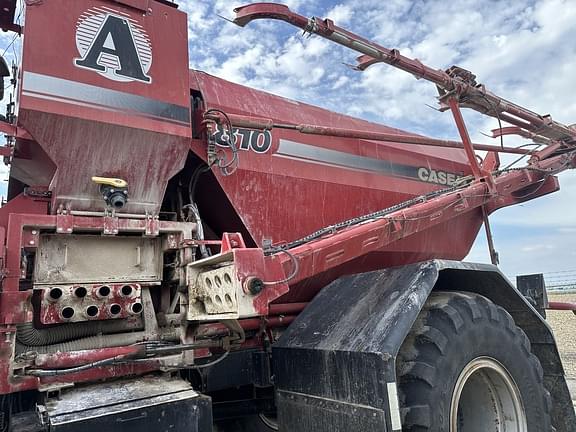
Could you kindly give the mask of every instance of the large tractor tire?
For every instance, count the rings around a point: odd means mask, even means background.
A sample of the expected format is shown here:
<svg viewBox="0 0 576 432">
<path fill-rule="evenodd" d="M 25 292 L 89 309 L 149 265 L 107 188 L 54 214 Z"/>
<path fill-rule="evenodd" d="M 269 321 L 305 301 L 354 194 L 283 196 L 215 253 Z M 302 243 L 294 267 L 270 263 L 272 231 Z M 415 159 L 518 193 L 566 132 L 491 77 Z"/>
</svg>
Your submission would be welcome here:
<svg viewBox="0 0 576 432">
<path fill-rule="evenodd" d="M 436 292 L 431 295 L 399 353 L 397 367 L 400 404 L 402 408 L 403 432 L 554 432 L 550 419 L 551 399 L 543 384 L 543 372 L 539 360 L 532 354 L 529 340 L 506 311 L 480 295 L 458 292 Z"/>
</svg>

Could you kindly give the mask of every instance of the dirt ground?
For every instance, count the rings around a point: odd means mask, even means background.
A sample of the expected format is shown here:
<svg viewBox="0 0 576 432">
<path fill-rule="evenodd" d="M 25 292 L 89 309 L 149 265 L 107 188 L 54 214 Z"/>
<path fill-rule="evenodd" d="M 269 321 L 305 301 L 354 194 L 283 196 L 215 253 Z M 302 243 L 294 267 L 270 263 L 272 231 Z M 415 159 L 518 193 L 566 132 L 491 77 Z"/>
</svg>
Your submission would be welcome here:
<svg viewBox="0 0 576 432">
<path fill-rule="evenodd" d="M 568 311 L 547 311 L 547 319 L 553 330 L 558 344 L 567 376 L 569 379 L 576 380 L 576 315 Z M 562 294 L 563 295 L 551 294 L 548 295 L 549 301 L 560 301 L 565 302 L 567 301 L 576 302 L 576 293 Z"/>
</svg>

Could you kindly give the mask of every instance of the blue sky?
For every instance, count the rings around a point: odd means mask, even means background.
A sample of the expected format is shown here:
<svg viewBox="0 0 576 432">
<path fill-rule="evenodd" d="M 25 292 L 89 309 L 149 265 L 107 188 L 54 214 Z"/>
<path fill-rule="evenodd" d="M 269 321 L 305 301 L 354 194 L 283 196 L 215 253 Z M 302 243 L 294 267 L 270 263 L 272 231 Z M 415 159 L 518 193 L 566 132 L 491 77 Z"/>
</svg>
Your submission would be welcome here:
<svg viewBox="0 0 576 432">
<path fill-rule="evenodd" d="M 389 47 L 399 48 L 403 54 L 415 57 L 434 67 L 445 68 L 455 64 L 473 71 L 481 82 L 498 94 L 568 124 L 576 123 L 575 77 L 576 73 L 576 2 L 567 0 L 520 1 L 454 0 L 449 2 L 434 0 L 415 1 L 401 0 L 281 0 L 300 14 L 332 18 L 335 23 Z M 247 3 L 227 0 L 179 0 L 180 7 L 189 14 L 190 66 L 232 81 L 355 116 L 436 137 L 458 138 L 450 115 L 438 113 L 426 105 L 435 105 L 435 87 L 385 65 L 375 65 L 362 74 L 351 70 L 342 63 L 353 63 L 356 54 L 317 37 L 304 38 L 298 30 L 280 22 L 255 22 L 242 30 L 217 16 L 233 17 L 232 8 Z M 573 214 L 576 209 L 576 174 L 571 172 L 561 175 L 562 190 L 554 195 L 498 212 L 491 218 L 502 269 L 508 275 L 541 271 L 548 272 L 576 269 L 576 221 Z M 471 134 L 477 142 L 491 142 L 483 135 L 497 126 L 495 121 L 469 112 L 466 116 Z M 473 261 L 487 262 L 489 256 L 481 235 L 469 257 Z M 10 35 L 1 34 L 0 47 L 6 47 L 10 41 Z M 524 143 L 507 137 L 504 144 L 513 145 Z M 13 56 L 10 48 L 6 57 Z"/>
</svg>

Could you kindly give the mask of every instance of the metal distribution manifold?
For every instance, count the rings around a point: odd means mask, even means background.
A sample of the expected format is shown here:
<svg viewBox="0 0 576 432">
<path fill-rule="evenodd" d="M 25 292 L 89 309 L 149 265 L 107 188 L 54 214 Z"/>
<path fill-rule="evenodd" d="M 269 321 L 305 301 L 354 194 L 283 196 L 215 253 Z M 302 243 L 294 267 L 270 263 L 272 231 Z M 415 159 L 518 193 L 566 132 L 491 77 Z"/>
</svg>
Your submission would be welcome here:
<svg viewBox="0 0 576 432">
<path fill-rule="evenodd" d="M 141 314 L 143 310 L 141 295 L 142 286 L 157 285 L 162 278 L 161 268 L 162 260 L 161 244 L 159 238 L 127 237 L 105 237 L 89 235 L 71 235 L 61 236 L 48 234 L 40 236 L 35 269 L 34 291 L 38 299 L 40 323 L 48 325 L 62 323 L 126 318 Z"/>
<path fill-rule="evenodd" d="M 188 264 L 186 269 L 187 287 L 187 294 L 181 296 L 180 308 L 187 311 L 186 316 L 189 321 L 201 321 L 221 319 L 236 319 L 261 315 L 256 306 L 258 296 L 263 293 L 261 288 L 256 290 L 250 288 L 250 278 L 246 278 L 243 283 L 238 266 L 233 257 L 233 253 L 225 253 Z"/>
<path fill-rule="evenodd" d="M 42 324 L 54 324 L 66 322 L 76 322 L 92 320 L 100 320 L 124 318 L 140 314 L 143 309 L 141 298 L 141 286 L 137 284 L 96 284 L 92 285 L 61 285 L 38 289 L 41 301 L 40 306 L 40 320 Z"/>
</svg>

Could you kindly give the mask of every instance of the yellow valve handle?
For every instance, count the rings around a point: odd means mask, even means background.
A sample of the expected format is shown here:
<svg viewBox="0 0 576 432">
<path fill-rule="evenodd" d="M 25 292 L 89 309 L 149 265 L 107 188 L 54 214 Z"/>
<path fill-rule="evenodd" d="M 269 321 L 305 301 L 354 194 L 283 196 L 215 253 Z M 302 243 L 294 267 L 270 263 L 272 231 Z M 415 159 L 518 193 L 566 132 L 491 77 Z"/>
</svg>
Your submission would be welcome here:
<svg viewBox="0 0 576 432">
<path fill-rule="evenodd" d="M 90 179 L 95 183 L 100 185 L 113 186 L 111 187 L 123 188 L 127 187 L 128 183 L 125 180 L 117 178 L 111 178 L 94 176 Z"/>
</svg>

